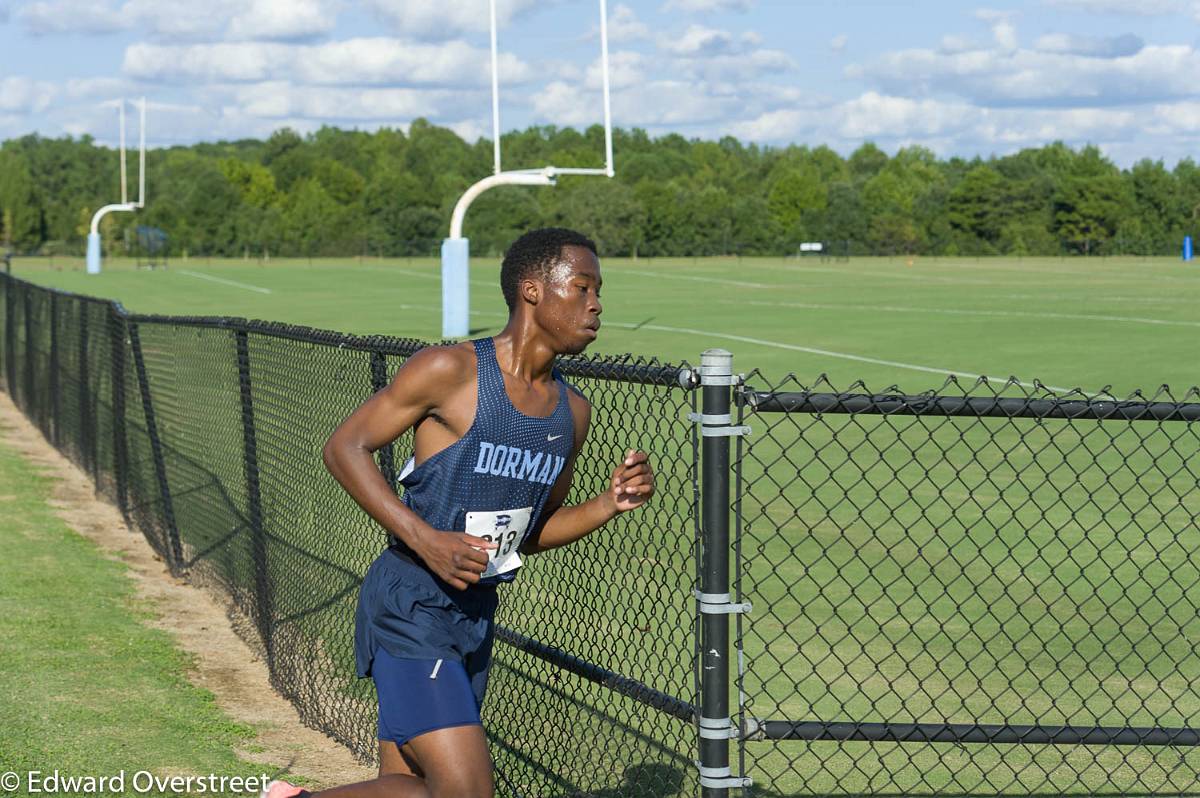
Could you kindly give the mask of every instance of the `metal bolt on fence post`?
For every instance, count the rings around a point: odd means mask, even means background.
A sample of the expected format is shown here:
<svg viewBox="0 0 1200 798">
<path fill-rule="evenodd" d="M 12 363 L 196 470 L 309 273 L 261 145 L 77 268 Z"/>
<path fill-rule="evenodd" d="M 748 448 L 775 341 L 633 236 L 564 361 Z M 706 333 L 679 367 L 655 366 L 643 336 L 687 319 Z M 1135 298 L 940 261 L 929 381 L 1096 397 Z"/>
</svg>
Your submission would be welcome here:
<svg viewBox="0 0 1200 798">
<path fill-rule="evenodd" d="M 696 593 L 700 618 L 701 665 L 699 715 L 699 771 L 703 798 L 727 798 L 730 788 L 749 787 L 750 779 L 730 773 L 729 740 L 739 735 L 730 718 L 729 691 L 730 614 L 750 610 L 749 604 L 731 604 L 730 599 L 730 436 L 747 434 L 748 428 L 731 425 L 731 388 L 735 381 L 732 371 L 732 353 L 722 349 L 708 349 L 701 356 L 700 383 L 702 394 L 702 412 L 688 417 L 701 425 L 702 447 L 701 517 L 702 541 L 699 588 Z"/>
</svg>

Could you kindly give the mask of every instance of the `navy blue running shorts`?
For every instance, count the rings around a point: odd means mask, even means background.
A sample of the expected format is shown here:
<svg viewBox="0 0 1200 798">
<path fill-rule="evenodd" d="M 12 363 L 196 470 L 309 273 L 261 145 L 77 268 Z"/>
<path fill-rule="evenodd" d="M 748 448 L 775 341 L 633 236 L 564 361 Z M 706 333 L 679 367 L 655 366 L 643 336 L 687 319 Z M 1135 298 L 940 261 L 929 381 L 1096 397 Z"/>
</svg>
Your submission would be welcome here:
<svg viewBox="0 0 1200 798">
<path fill-rule="evenodd" d="M 494 586 L 472 586 L 465 590 L 454 590 L 410 557 L 387 549 L 371 565 L 360 589 L 355 626 L 355 650 L 357 673 L 360 677 L 373 677 L 378 685 L 382 678 L 375 670 L 381 652 L 401 660 L 443 660 L 443 669 L 450 662 L 456 663 L 466 674 L 477 712 L 484 699 L 491 659 L 497 594 Z"/>
<path fill-rule="evenodd" d="M 376 652 L 373 664 L 373 675 L 378 697 L 378 739 L 391 741 L 400 747 L 417 736 L 443 728 L 481 724 L 479 707 L 473 691 L 470 677 L 462 663 L 452 660 L 400 659 L 382 650 Z"/>
</svg>

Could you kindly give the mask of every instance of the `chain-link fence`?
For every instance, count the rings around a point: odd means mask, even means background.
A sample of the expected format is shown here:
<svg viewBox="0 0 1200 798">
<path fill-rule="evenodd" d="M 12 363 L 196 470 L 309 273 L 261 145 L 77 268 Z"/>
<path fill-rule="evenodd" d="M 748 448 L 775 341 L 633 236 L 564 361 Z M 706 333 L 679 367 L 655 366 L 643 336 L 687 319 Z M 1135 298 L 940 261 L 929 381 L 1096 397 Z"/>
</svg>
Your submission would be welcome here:
<svg viewBox="0 0 1200 798">
<path fill-rule="evenodd" d="M 611 468 L 631 445 L 649 451 L 658 475 L 655 501 L 568 548 L 532 558 L 517 583 L 503 587 L 493 676 L 484 712 L 502 796 L 726 796 L 735 786 L 758 795 L 1192 794 L 1200 792 L 1200 653 L 1200 437 L 1198 395 L 1100 399 L 953 380 L 928 395 L 901 396 L 731 374 L 727 353 L 707 352 L 699 370 L 628 358 L 572 358 L 560 365 L 594 403 L 592 432 L 577 464 L 573 501 L 603 490 Z M 374 752 L 374 690 L 354 675 L 351 630 L 358 583 L 387 539 L 321 466 L 321 447 L 334 426 L 425 344 L 412 340 L 361 337 L 241 319 L 132 316 L 113 303 L 55 292 L 0 274 L 0 376 L 7 392 L 54 444 L 85 470 L 173 569 L 223 597 L 241 634 L 268 662 L 273 686 L 296 703 L 304 719 L 368 759 Z M 390 482 L 412 447 L 410 434 L 377 454 Z"/>
<path fill-rule="evenodd" d="M 367 338 L 239 319 L 160 317 L 126 314 L 117 304 L 52 291 L 0 274 L 0 372 L 10 396 L 55 445 L 92 476 L 97 486 L 147 538 L 171 568 L 223 597 L 240 633 L 267 661 L 273 686 L 297 705 L 303 718 L 369 760 L 376 753 L 374 689 L 354 674 L 352 630 L 357 588 L 368 565 L 386 544 L 386 536 L 327 474 L 321 462 L 322 444 L 340 420 L 385 383 L 422 342 L 389 338 Z M 660 499 L 569 548 L 531 558 L 520 580 L 502 590 L 497 647 L 485 715 L 502 794 L 528 796 L 620 795 L 673 796 L 695 793 L 692 656 L 693 458 L 687 411 L 692 398 L 678 378 L 685 368 L 630 358 L 565 359 L 559 367 L 596 407 L 590 436 L 576 468 L 573 502 L 600 491 L 629 446 L 643 448 L 655 459 Z M 411 434 L 378 453 L 380 467 L 391 479 L 409 453 Z"/>
<path fill-rule="evenodd" d="M 1197 395 L 1091 399 L 1002 384 L 949 382 L 927 395 L 872 394 L 861 385 L 844 394 L 823 383 L 809 389 L 792 377 L 774 384 L 755 372 L 737 392 L 742 418 L 753 427 L 738 455 L 741 593 L 755 608 L 740 618 L 742 765 L 764 794 L 1196 794 L 1200 757 L 1200 612 L 1200 446 Z"/>
</svg>

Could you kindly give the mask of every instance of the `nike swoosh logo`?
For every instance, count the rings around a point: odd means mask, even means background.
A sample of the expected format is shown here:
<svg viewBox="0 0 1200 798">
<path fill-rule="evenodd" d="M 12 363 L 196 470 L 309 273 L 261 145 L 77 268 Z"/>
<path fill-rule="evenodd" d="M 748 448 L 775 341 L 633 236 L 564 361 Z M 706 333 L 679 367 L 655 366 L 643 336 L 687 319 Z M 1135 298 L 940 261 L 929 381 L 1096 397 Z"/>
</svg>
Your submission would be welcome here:
<svg viewBox="0 0 1200 798">
<path fill-rule="evenodd" d="M 547 441 L 552 442 L 564 436 L 560 434 L 558 435 L 548 435 L 547 437 Z"/>
</svg>

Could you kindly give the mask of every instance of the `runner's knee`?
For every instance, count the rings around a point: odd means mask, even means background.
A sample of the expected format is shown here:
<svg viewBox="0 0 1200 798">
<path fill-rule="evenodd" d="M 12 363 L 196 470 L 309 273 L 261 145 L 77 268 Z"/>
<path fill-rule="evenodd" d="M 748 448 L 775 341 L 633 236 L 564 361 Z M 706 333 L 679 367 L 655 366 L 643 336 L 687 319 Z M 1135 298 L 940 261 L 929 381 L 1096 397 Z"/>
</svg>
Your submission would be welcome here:
<svg viewBox="0 0 1200 798">
<path fill-rule="evenodd" d="M 462 772 L 439 778 L 427 778 L 426 785 L 432 798 L 493 798 L 494 794 L 493 782 L 490 773 L 471 773 Z"/>
</svg>

